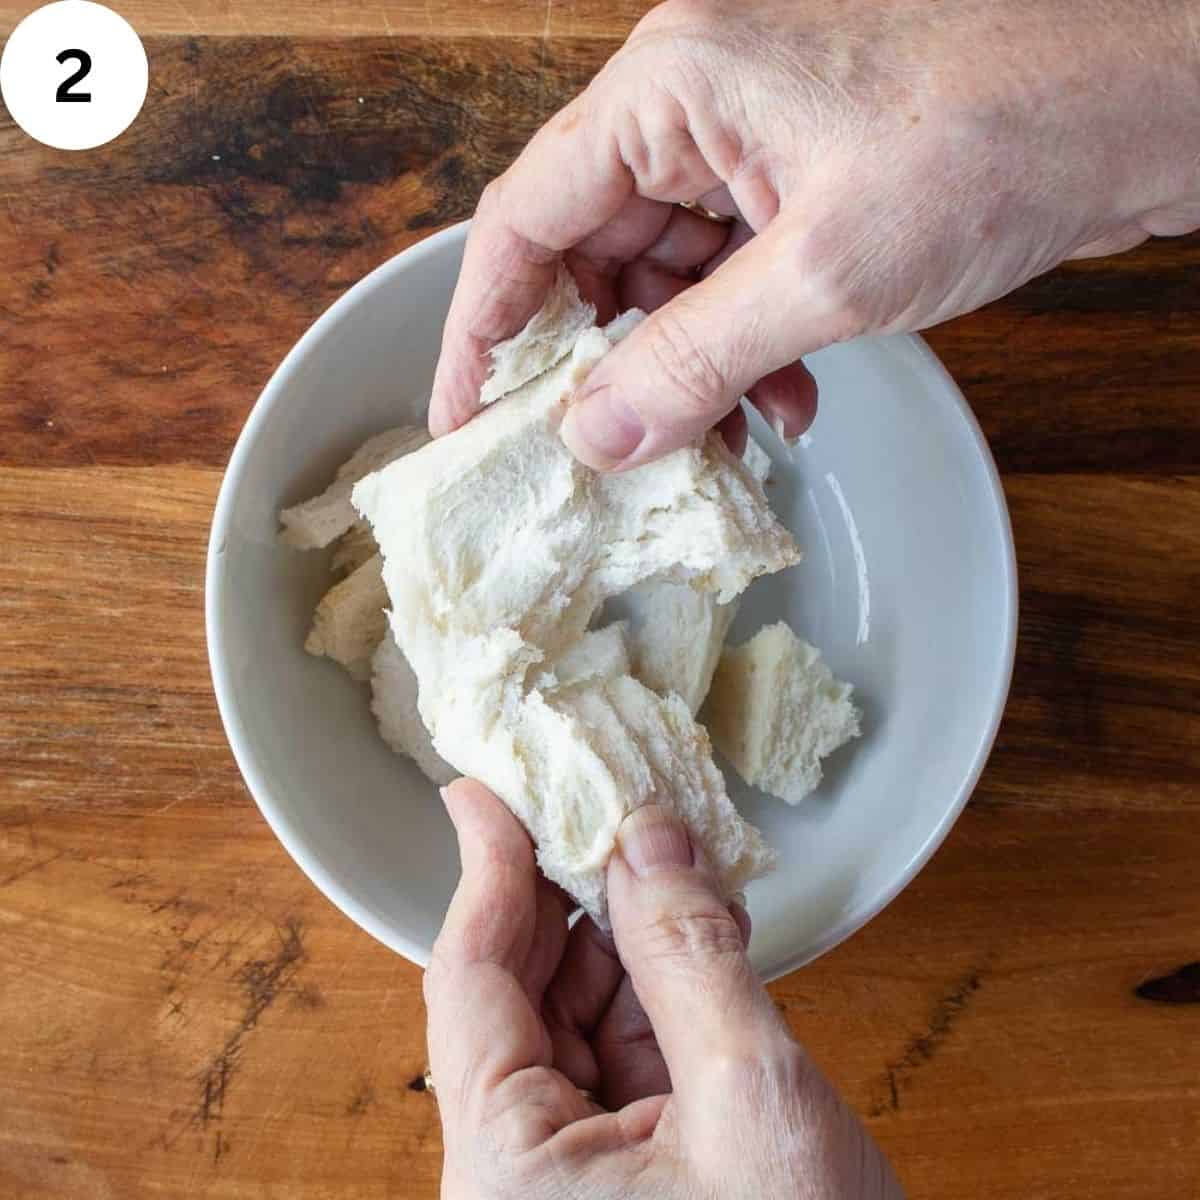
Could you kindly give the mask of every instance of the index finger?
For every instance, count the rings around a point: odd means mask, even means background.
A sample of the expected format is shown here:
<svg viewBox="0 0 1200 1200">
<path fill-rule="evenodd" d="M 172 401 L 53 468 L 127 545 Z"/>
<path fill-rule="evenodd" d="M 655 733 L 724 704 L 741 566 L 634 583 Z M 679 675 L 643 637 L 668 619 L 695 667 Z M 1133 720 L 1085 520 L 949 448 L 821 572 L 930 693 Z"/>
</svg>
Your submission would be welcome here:
<svg viewBox="0 0 1200 1200">
<path fill-rule="evenodd" d="M 523 1067 L 542 1064 L 548 1055 L 544 1032 L 522 981 L 537 927 L 537 873 L 532 844 L 519 823 L 498 798 L 475 780 L 456 780 L 443 793 L 458 835 L 463 872 L 425 976 L 430 1064 L 435 1084 L 447 1097 L 448 1107 L 476 1086 L 486 1088 Z"/>
</svg>

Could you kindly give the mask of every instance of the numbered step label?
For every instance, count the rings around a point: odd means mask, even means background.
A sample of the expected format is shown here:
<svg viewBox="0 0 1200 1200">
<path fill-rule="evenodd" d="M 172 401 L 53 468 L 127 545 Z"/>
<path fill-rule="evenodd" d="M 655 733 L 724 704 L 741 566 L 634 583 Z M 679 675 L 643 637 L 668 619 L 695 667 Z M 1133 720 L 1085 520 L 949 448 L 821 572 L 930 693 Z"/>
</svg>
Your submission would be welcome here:
<svg viewBox="0 0 1200 1200">
<path fill-rule="evenodd" d="M 0 57 L 0 91 L 11 116 L 28 135 L 49 146 L 65 150 L 87 150 L 107 143 L 127 129 L 141 110 L 148 87 L 148 62 L 142 42 L 130 24 L 110 8 L 87 0 L 60 0 L 35 10 L 14 29 Z"/>
</svg>

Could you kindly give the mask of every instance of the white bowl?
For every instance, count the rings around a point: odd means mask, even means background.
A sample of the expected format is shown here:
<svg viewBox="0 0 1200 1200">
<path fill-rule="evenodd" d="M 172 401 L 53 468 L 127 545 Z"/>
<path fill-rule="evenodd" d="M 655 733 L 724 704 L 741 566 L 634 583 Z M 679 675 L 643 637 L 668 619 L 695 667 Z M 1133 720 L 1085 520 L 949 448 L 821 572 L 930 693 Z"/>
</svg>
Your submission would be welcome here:
<svg viewBox="0 0 1200 1200">
<path fill-rule="evenodd" d="M 775 462 L 772 502 L 807 552 L 800 566 L 752 586 L 732 633 L 737 641 L 780 616 L 821 649 L 837 675 L 854 683 L 864 714 L 864 736 L 831 758 L 820 793 L 795 809 L 730 779 L 733 798 L 780 852 L 780 868 L 749 890 L 753 959 L 764 976 L 774 978 L 816 957 L 862 926 L 909 882 L 945 837 L 980 775 L 1000 720 L 1012 668 L 1016 619 L 1016 574 L 1008 516 L 993 461 L 963 397 L 929 349 L 916 337 L 887 337 L 834 346 L 808 360 L 822 390 L 819 417 L 799 447 L 789 453 L 761 425 L 755 429 Z M 428 238 L 372 272 L 332 306 L 293 348 L 263 391 L 237 443 L 220 492 L 209 548 L 206 607 L 209 652 L 219 708 L 238 764 L 268 823 L 310 879 L 357 924 L 418 965 L 425 964 L 459 872 L 452 831 L 434 787 L 379 740 L 364 691 L 331 662 L 307 656 L 301 647 L 315 604 L 329 582 L 326 553 L 290 551 L 276 542 L 278 509 L 317 492 L 366 436 L 397 423 L 423 421 L 444 318 L 460 263 L 465 224 Z"/>
</svg>

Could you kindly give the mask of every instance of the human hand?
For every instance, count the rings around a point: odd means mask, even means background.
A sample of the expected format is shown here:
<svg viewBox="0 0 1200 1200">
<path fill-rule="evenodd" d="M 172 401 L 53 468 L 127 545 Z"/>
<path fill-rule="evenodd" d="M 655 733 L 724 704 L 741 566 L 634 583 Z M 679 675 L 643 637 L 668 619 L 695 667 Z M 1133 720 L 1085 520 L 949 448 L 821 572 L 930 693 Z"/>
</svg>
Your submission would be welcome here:
<svg viewBox="0 0 1200 1200">
<path fill-rule="evenodd" d="M 815 412 L 815 389 L 799 356 L 860 333 L 920 329 L 976 308 L 1068 258 L 1114 253 L 1155 235 L 1200 228 L 1200 25 L 1195 4 L 1165 5 L 1154 0 L 972 0 L 949 6 L 918 0 L 669 0 L 651 11 L 586 90 L 540 130 L 513 166 L 483 192 L 445 330 L 430 412 L 431 432 L 447 433 L 474 414 L 490 346 L 518 331 L 541 304 L 562 258 L 605 318 L 633 304 L 656 312 L 592 371 L 564 418 L 563 437 L 580 459 L 598 468 L 634 466 L 677 448 L 729 414 L 744 391 L 788 437 L 802 431 Z M 732 226 L 717 225 L 676 205 L 691 199 L 739 218 Z"/>
<path fill-rule="evenodd" d="M 586 917 L 568 931 L 569 900 L 537 873 L 531 841 L 502 803 L 478 782 L 460 779 L 443 792 L 459 838 L 463 874 L 425 976 L 430 1064 L 445 1136 L 442 1200 L 641 1200 L 731 1200 L 802 1196 L 818 1200 L 900 1200 L 900 1186 L 873 1141 L 792 1038 L 746 959 L 746 917 L 721 903 L 703 862 L 695 862 L 685 829 L 663 808 L 643 808 L 625 820 L 607 876 L 614 943 Z"/>
</svg>

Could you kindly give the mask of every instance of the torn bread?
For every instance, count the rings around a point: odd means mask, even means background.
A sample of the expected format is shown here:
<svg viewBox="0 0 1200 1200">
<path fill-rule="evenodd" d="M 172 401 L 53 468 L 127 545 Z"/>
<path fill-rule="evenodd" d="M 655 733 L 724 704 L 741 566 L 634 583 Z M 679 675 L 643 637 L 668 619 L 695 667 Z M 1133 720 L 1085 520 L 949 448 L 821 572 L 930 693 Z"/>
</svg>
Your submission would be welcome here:
<svg viewBox="0 0 1200 1200">
<path fill-rule="evenodd" d="M 722 652 L 702 717 L 717 747 L 747 782 L 792 804 L 798 804 L 818 786 L 822 777 L 821 760 L 859 733 L 860 715 L 852 700 L 852 686 L 836 680 L 818 652 L 782 622 L 762 628 L 751 640 Z"/>
<path fill-rule="evenodd" d="M 630 673 L 630 660 L 627 648 L 627 623 L 617 622 L 598 629 L 589 631 L 548 664 L 546 671 L 539 674 L 535 686 L 547 693 L 613 678 Z"/>
<path fill-rule="evenodd" d="M 755 480 L 715 435 L 641 468 L 613 475 L 595 473 L 575 460 L 558 436 L 565 401 L 611 343 L 595 326 L 550 343 L 539 324 L 540 360 L 559 362 L 457 431 L 362 480 L 353 491 L 354 506 L 369 520 L 382 553 L 393 633 L 419 680 L 419 709 L 438 753 L 462 773 L 479 778 L 503 799 L 533 835 L 543 873 L 563 886 L 602 924 L 606 924 L 605 870 L 620 822 L 630 810 L 652 801 L 675 808 L 706 852 L 727 896 L 770 867 L 774 855 L 730 803 L 705 732 L 679 697 L 658 695 L 628 674 L 548 690 L 543 681 L 547 664 L 563 659 L 582 638 L 604 600 L 652 577 L 690 584 L 728 604 L 755 576 L 787 567 L 800 556 L 788 532 L 774 519 Z M 578 329 L 578 298 L 562 327 Z"/>
<path fill-rule="evenodd" d="M 606 611 L 629 622 L 629 646 L 633 675 L 659 695 L 677 694 L 695 715 L 707 695 L 729 626 L 737 612 L 738 599 L 720 605 L 710 592 L 698 590 L 689 584 L 654 580 L 638 585 L 609 604 Z"/>
<path fill-rule="evenodd" d="M 443 786 L 458 776 L 458 772 L 437 754 L 418 710 L 418 683 L 415 675 L 389 631 L 377 647 L 371 661 L 371 710 L 377 721 L 382 737 L 393 750 L 412 759 L 425 776 L 437 785 Z"/>
<path fill-rule="evenodd" d="M 335 480 L 319 495 L 282 511 L 279 516 L 283 527 L 279 539 L 295 548 L 308 549 L 325 547 L 345 533 L 355 524 L 357 517 L 350 500 L 352 488 L 359 479 L 427 443 L 430 439 L 427 430 L 413 426 L 402 426 L 370 437 L 337 472 Z"/>
<path fill-rule="evenodd" d="M 368 523 L 359 518 L 350 528 L 334 542 L 330 565 L 334 572 L 343 576 L 349 575 L 365 562 L 379 552 Z"/>
<path fill-rule="evenodd" d="M 382 558 L 376 554 L 328 591 L 319 603 L 305 645 L 305 651 L 316 656 L 326 656 L 343 665 L 355 679 L 364 680 L 371 674 L 371 659 L 387 630 L 386 604 L 388 599 L 382 576 Z"/>
<path fill-rule="evenodd" d="M 661 696 L 673 692 L 683 699 L 693 714 L 699 710 L 706 696 L 729 628 L 738 610 L 738 598 L 721 605 L 712 593 L 684 584 L 654 579 L 640 584 L 609 602 L 606 611 L 629 622 L 628 640 L 633 675 Z M 752 437 L 748 439 L 743 461 L 760 484 L 765 483 L 770 467 L 770 458 Z"/>
<path fill-rule="evenodd" d="M 519 336 L 500 343 L 489 352 L 490 372 L 480 392 L 480 406 L 490 405 L 502 396 L 510 394 L 553 367 L 581 334 L 595 323 L 596 311 L 594 306 L 582 300 L 572 277 L 560 268 L 549 294 L 539 311 L 533 316 Z"/>
</svg>

